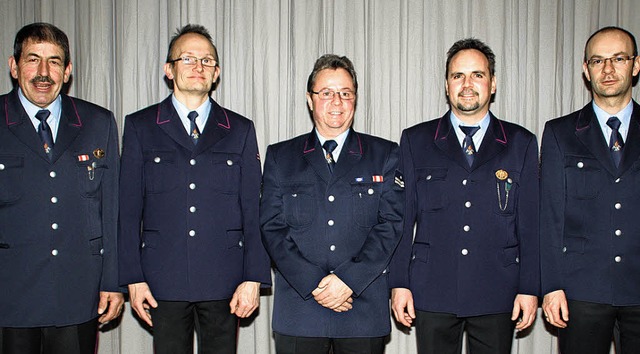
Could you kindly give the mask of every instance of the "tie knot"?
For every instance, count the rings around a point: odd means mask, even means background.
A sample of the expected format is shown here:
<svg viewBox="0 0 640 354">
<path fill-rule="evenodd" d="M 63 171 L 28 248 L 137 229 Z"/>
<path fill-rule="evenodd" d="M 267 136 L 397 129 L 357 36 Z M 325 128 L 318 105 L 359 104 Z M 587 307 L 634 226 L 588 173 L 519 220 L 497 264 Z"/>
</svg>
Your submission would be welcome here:
<svg viewBox="0 0 640 354">
<path fill-rule="evenodd" d="M 44 109 L 43 110 L 39 110 L 36 114 L 35 117 L 42 122 L 47 120 L 46 119 L 50 116 L 51 111 Z"/>
<path fill-rule="evenodd" d="M 327 140 L 323 145 L 323 147 L 327 153 L 332 153 L 336 148 L 338 144 L 337 143 L 335 140 Z"/>
<path fill-rule="evenodd" d="M 187 116 L 190 121 L 195 123 L 196 118 L 198 117 L 198 113 L 195 111 L 190 111 Z"/>
<path fill-rule="evenodd" d="M 473 135 L 481 128 L 478 126 L 459 126 L 459 127 L 466 136 L 473 137 Z"/>
<path fill-rule="evenodd" d="M 618 130 L 621 124 L 621 122 L 617 117 L 613 116 L 607 120 L 607 124 L 610 128 L 614 130 Z"/>
</svg>

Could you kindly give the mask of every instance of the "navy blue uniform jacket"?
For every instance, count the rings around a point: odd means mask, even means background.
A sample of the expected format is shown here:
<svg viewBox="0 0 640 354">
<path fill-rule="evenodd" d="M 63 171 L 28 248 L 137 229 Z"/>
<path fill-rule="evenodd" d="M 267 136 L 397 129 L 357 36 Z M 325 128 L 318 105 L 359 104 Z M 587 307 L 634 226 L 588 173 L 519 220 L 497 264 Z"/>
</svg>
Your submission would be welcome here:
<svg viewBox="0 0 640 354">
<path fill-rule="evenodd" d="M 269 146 L 265 163 L 261 216 L 263 242 L 275 264 L 275 282 L 273 320 L 273 330 L 284 335 L 312 337 L 371 337 L 387 335 L 390 331 L 387 273 L 388 263 L 400 237 L 402 222 L 402 206 L 403 192 L 401 176 L 397 171 L 399 159 L 399 149 L 396 143 L 350 130 L 332 175 L 329 170 L 315 131 L 290 140 Z M 353 290 L 353 309 L 340 313 L 323 307 L 316 302 L 311 294 L 322 278 L 333 272 Z"/>
<path fill-rule="evenodd" d="M 16 89 L 0 98 L 0 111 L 2 115 L 0 126 L 0 327 L 28 327 L 63 326 L 83 323 L 97 317 L 99 291 L 118 291 L 116 247 L 118 182 L 118 149 L 117 130 L 113 114 L 106 109 L 78 99 L 62 95 L 62 110 L 51 162 L 45 153 L 39 135 L 21 104 Z"/>
<path fill-rule="evenodd" d="M 260 164 L 254 126 L 251 121 L 233 112 L 223 108 L 213 101 L 209 117 L 198 144 L 194 146 L 169 98 L 126 117 L 122 153 L 120 216 L 120 283 L 124 285 L 143 281 L 147 282 L 155 298 L 166 301 L 204 301 L 230 299 L 236 288 L 242 281 L 254 281 L 270 285 L 271 277 L 268 256 L 261 243 L 258 217 L 261 175 Z"/>
<path fill-rule="evenodd" d="M 640 305 L 640 227 L 638 210 L 640 206 L 640 107 L 635 101 L 620 166 L 616 168 L 591 103 L 570 115 L 547 122 L 543 134 L 541 176 L 541 233 L 542 289 L 544 294 L 560 289 L 564 290 L 568 299 L 606 304 L 617 306 Z"/>
<path fill-rule="evenodd" d="M 391 265 L 391 287 L 410 288 L 413 294 L 415 309 L 423 311 L 449 313 L 464 317 L 511 312 L 516 294 L 539 295 L 538 180 L 538 152 L 536 136 L 520 126 L 500 120 L 490 113 L 490 123 L 475 158 L 473 166 L 469 167 L 450 121 L 450 111 L 441 118 L 420 124 L 404 130 L 400 143 L 406 183 L 406 210 L 403 237 Z"/>
</svg>

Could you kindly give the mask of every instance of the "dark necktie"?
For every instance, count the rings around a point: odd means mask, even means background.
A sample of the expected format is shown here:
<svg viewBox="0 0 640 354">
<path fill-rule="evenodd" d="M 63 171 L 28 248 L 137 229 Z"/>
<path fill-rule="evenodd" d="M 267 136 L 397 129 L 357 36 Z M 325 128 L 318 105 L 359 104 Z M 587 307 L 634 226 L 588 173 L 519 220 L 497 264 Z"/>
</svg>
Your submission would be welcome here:
<svg viewBox="0 0 640 354">
<path fill-rule="evenodd" d="M 54 146 L 53 138 L 51 130 L 46 120 L 50 115 L 50 110 L 39 110 L 35 116 L 40 122 L 38 126 L 38 133 L 41 139 L 45 153 L 49 156 L 50 160 L 52 155 L 52 150 Z"/>
<path fill-rule="evenodd" d="M 338 144 L 335 140 L 327 140 L 323 145 L 324 150 L 326 151 L 326 155 L 325 157 L 327 161 L 330 172 L 333 173 L 334 168 L 336 163 L 332 154 L 332 153 L 336 148 Z"/>
<path fill-rule="evenodd" d="M 472 166 L 474 158 L 476 152 L 472 136 L 481 128 L 478 126 L 473 127 L 469 126 L 459 126 L 462 131 L 465 135 L 462 148 L 466 158 L 469 166 Z"/>
<path fill-rule="evenodd" d="M 618 167 L 622 156 L 622 151 L 624 144 L 621 134 L 619 132 L 619 128 L 621 124 L 620 120 L 617 117 L 613 116 L 608 119 L 607 124 L 612 130 L 610 137 L 609 144 L 610 151 L 616 167 Z"/>
<path fill-rule="evenodd" d="M 198 117 L 198 113 L 195 111 L 190 111 L 187 116 L 190 121 L 190 136 L 195 146 L 195 144 L 197 144 L 200 137 L 200 132 L 196 123 L 196 118 Z"/>
</svg>

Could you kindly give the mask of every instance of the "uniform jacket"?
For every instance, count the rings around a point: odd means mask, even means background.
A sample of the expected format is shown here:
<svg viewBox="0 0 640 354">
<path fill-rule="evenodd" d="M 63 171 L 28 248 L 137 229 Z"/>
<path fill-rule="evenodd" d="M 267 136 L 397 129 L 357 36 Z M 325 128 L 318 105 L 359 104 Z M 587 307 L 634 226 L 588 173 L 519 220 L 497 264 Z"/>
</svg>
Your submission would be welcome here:
<svg viewBox="0 0 640 354">
<path fill-rule="evenodd" d="M 564 290 L 568 299 L 608 304 L 616 306 L 640 305 L 640 224 L 638 220 L 638 209 L 640 205 L 640 107 L 635 101 L 620 166 L 616 168 L 591 103 L 587 104 L 584 108 L 567 116 L 549 121 L 546 125 L 543 133 L 541 178 L 541 233 L 542 289 L 544 294 L 559 289 Z"/>
<path fill-rule="evenodd" d="M 391 287 L 410 288 L 413 295 L 415 308 L 422 311 L 450 313 L 463 317 L 511 312 L 516 294 L 538 295 L 539 290 L 538 187 L 538 151 L 536 137 L 524 128 L 498 119 L 490 113 L 490 123 L 475 158 L 473 166 L 469 167 L 447 112 L 442 118 L 419 124 L 405 130 L 401 139 L 402 161 L 404 168 L 406 188 L 406 209 L 403 236 L 391 265 Z"/>
<path fill-rule="evenodd" d="M 97 317 L 99 291 L 118 291 L 116 247 L 118 157 L 117 130 L 112 112 L 85 101 L 63 95 L 60 123 L 50 163 L 37 132 L 20 102 L 17 89 L 0 97 L 0 200 L 0 327 L 28 327 L 61 326 L 83 323 Z"/>
<path fill-rule="evenodd" d="M 350 130 L 332 174 L 329 170 L 315 131 L 269 147 L 265 163 L 261 216 L 263 242 L 275 264 L 275 282 L 273 320 L 273 331 L 286 335 L 341 338 L 346 337 L 370 337 L 387 335 L 390 331 L 387 273 L 388 262 L 399 240 L 402 222 L 402 178 L 397 170 L 399 151 L 397 144 Z M 314 300 L 312 293 L 321 279 L 333 272 L 353 290 L 353 309 L 340 313 L 324 308 Z"/>
<path fill-rule="evenodd" d="M 251 121 L 212 102 L 211 111 L 197 146 L 192 143 L 169 97 L 163 101 L 126 117 L 120 175 L 121 204 L 119 238 L 120 242 L 120 283 L 124 285 L 143 281 L 147 282 L 155 298 L 166 301 L 204 301 L 229 299 L 242 281 L 254 281 L 270 285 L 270 272 L 268 256 L 261 243 L 258 218 L 261 172 L 255 130 Z"/>
</svg>

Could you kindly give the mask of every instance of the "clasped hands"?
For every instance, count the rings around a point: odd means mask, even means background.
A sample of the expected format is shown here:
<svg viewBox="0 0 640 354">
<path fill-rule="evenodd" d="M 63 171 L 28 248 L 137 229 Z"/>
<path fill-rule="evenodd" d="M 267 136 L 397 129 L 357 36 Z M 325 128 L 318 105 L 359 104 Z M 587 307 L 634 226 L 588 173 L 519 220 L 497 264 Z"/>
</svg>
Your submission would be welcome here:
<svg viewBox="0 0 640 354">
<path fill-rule="evenodd" d="M 316 289 L 313 290 L 312 294 L 317 302 L 322 306 L 337 312 L 344 312 L 352 309 L 353 298 L 351 296 L 353 292 L 339 277 L 333 274 L 329 274 L 320 281 Z"/>
</svg>

